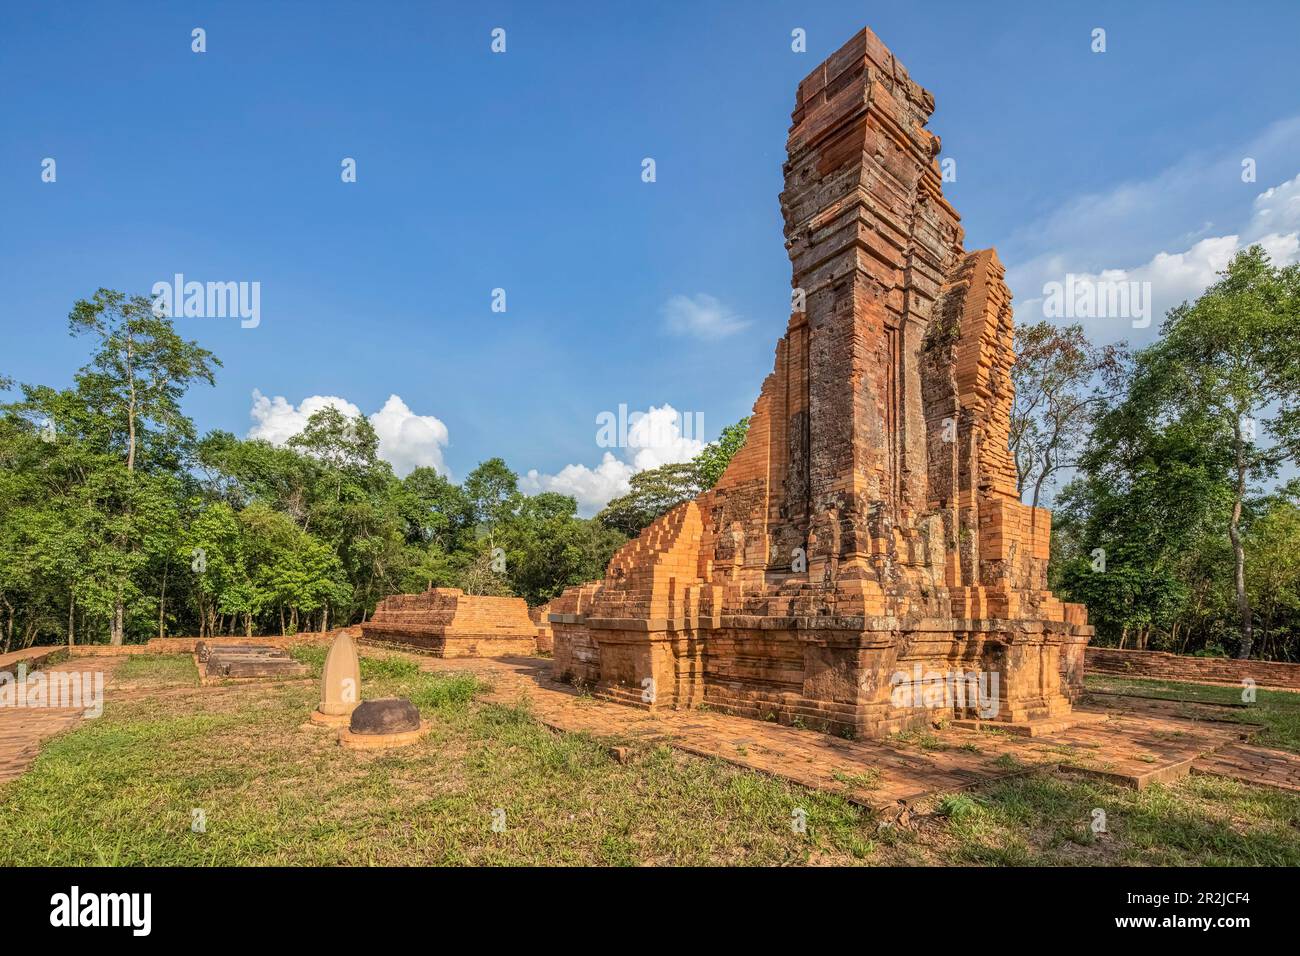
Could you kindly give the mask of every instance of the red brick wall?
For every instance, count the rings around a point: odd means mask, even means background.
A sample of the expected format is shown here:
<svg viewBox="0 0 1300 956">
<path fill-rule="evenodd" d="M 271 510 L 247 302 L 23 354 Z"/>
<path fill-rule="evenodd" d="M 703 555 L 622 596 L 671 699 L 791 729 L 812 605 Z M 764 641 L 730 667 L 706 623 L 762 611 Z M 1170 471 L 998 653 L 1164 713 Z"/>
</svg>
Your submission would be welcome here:
<svg viewBox="0 0 1300 956">
<path fill-rule="evenodd" d="M 112 656 L 147 654 L 193 653 L 198 640 L 204 640 L 210 643 L 232 645 L 256 645 L 285 647 L 301 643 L 328 644 L 341 630 L 348 630 L 356 636 L 360 634 L 360 628 L 354 627 L 334 629 L 327 632 L 303 632 L 290 636 L 273 635 L 249 637 L 220 635 L 206 638 L 184 637 L 152 638 L 144 644 L 115 646 L 98 644 L 92 645 L 75 645 L 67 649 L 72 657 Z"/>
<path fill-rule="evenodd" d="M 1203 658 L 1160 652 L 1112 649 L 1088 646 L 1085 653 L 1085 668 L 1087 673 L 1193 682 L 1239 685 L 1245 679 L 1252 679 L 1258 687 L 1293 690 L 1300 690 L 1300 664 L 1219 658 Z"/>
<path fill-rule="evenodd" d="M 25 665 L 28 672 L 32 672 L 40 669 L 46 665 L 51 657 L 63 651 L 64 647 L 37 646 L 0 655 L 0 672 L 16 673 L 20 664 Z"/>
</svg>

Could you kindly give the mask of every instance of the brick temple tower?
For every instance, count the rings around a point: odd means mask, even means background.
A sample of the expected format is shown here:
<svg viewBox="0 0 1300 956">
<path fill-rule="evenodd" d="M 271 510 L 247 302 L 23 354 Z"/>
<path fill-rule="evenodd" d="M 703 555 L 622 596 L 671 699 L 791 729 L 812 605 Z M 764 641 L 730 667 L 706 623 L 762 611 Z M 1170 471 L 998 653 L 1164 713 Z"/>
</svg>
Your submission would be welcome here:
<svg viewBox="0 0 1300 956">
<path fill-rule="evenodd" d="M 1082 606 L 1061 604 L 1045 589 L 1051 514 L 1020 504 L 1008 445 L 1013 349 L 1011 298 L 995 251 L 965 252 L 959 216 L 942 195 L 938 138 L 926 129 L 935 102 L 870 30 L 863 30 L 800 83 L 792 116 L 781 204 L 792 271 L 792 315 L 754 409 L 746 442 L 714 489 L 667 512 L 613 557 L 604 580 L 571 589 L 550 604 L 557 676 L 591 682 L 600 694 L 647 707 L 700 705 L 869 737 L 924 723 L 940 715 L 1032 727 L 1064 720 L 1090 632 Z M 996 699 L 991 709 L 909 693 L 918 674 L 986 674 Z"/>
</svg>

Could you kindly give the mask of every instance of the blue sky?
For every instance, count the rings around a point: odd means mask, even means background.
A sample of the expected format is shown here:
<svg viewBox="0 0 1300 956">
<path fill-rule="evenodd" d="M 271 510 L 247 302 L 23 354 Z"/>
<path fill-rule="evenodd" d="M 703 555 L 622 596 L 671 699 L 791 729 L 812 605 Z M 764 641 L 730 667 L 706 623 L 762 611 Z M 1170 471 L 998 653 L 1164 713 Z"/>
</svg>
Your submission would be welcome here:
<svg viewBox="0 0 1300 956">
<path fill-rule="evenodd" d="M 460 479 L 481 459 L 500 454 L 536 488 L 575 492 L 589 514 L 632 470 L 689 453 L 689 440 L 640 450 L 597 447 L 597 414 L 662 406 L 703 415 L 706 439 L 749 411 L 788 316 L 789 274 L 778 202 L 785 139 L 797 81 L 865 24 L 872 27 L 939 104 L 932 124 L 958 174 L 944 189 L 963 217 L 969 249 L 996 245 L 1008 269 L 1021 323 L 1040 317 L 1042 283 L 1065 273 L 1116 271 L 1153 281 L 1158 312 L 1149 331 L 1108 319 L 1089 327 L 1100 338 L 1149 339 L 1163 309 L 1204 286 L 1215 264 L 1244 242 L 1262 238 L 1284 259 L 1300 233 L 1300 5 L 1293 3 L 653 3 L 166 2 L 5 4 L 0 13 L 0 273 L 7 299 L 0 321 L 0 372 L 23 381 L 65 385 L 86 351 L 65 333 L 70 304 L 101 286 L 146 294 L 159 279 L 260 282 L 261 324 L 246 330 L 234 319 L 178 318 L 178 326 L 224 360 L 216 389 L 196 388 L 185 405 L 200 427 L 281 437 L 327 396 L 384 418 L 387 454 L 400 469 L 435 461 Z M 357 182 L 340 181 L 343 157 L 357 160 Z M 792 29 L 807 30 L 807 53 L 791 52 Z M 1106 53 L 1090 51 L 1093 28 L 1106 29 Z M 206 29 L 207 52 L 191 52 L 193 28 Z M 491 311 L 492 289 L 506 289 L 507 312 Z M 506 30 L 506 53 L 490 52 L 495 27 Z M 656 182 L 641 181 L 643 158 L 656 160 Z M 44 158 L 56 159 L 57 181 L 41 181 Z M 1242 159 L 1255 160 L 1256 182 L 1241 181 Z"/>
</svg>

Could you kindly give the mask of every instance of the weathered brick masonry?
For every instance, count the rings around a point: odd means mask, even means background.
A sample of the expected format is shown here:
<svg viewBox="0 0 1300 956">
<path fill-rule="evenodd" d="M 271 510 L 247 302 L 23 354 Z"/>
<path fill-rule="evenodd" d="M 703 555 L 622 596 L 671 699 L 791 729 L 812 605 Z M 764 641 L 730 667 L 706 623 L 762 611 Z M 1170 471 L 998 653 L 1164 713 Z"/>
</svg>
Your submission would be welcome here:
<svg viewBox="0 0 1300 956">
<path fill-rule="evenodd" d="M 553 650 L 553 635 L 549 617 L 550 613 L 550 603 L 528 608 L 528 614 L 536 629 L 536 648 L 538 652 L 550 654 Z"/>
<path fill-rule="evenodd" d="M 966 253 L 958 215 L 941 194 L 938 138 L 924 128 L 935 104 L 873 33 L 865 29 L 806 78 L 796 94 L 781 203 L 793 272 L 794 310 L 754 409 L 746 442 L 714 489 L 662 516 L 612 558 L 604 580 L 568 590 L 551 604 L 556 675 L 591 682 L 603 696 L 652 707 L 707 705 L 727 712 L 871 736 L 925 723 L 939 712 L 971 717 L 970 707 L 898 705 L 894 685 L 910 683 L 915 664 L 930 672 L 991 671 L 999 676 L 997 720 L 1017 722 L 1060 717 L 1069 712 L 1069 682 L 1081 679 L 1082 650 L 1091 632 L 1082 606 L 1061 604 L 1045 588 L 1051 514 L 1019 503 L 1007 442 L 1011 404 L 1012 312 L 1002 267 L 993 249 Z"/>
<path fill-rule="evenodd" d="M 1086 648 L 1086 670 L 1090 673 L 1192 682 L 1240 685 L 1249 678 L 1258 688 L 1300 691 L 1300 664 L 1281 662 L 1197 657 L 1158 652 L 1093 647 Z"/>
<path fill-rule="evenodd" d="M 467 595 L 458 589 L 433 588 L 421 594 L 395 595 L 380 601 L 370 621 L 361 624 L 362 641 L 369 643 L 397 644 L 442 657 L 496 656 L 535 653 L 538 627 L 530 618 L 526 603 L 521 598 Z"/>
</svg>

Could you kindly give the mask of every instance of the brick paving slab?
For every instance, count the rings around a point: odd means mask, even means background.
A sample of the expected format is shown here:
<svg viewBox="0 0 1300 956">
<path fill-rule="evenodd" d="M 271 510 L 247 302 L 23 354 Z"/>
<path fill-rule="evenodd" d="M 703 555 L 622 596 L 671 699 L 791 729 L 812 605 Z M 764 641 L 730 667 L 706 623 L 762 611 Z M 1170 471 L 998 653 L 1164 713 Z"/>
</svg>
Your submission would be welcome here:
<svg viewBox="0 0 1300 956">
<path fill-rule="evenodd" d="M 66 650 L 64 646 L 38 646 L 16 651 L 0 654 L 0 670 L 15 673 L 19 664 L 25 663 L 29 672 L 40 668 L 47 659 Z"/>
<path fill-rule="evenodd" d="M 1104 710 L 1112 714 L 1121 713 L 1144 717 L 1164 717 L 1205 723 L 1238 735 L 1241 739 L 1246 740 L 1262 731 L 1264 725 L 1231 719 L 1230 716 L 1250 717 L 1249 708 L 1233 704 L 1226 705 L 1214 702 L 1179 700 L 1171 698 L 1089 692 L 1083 699 L 1085 706 Z"/>
<path fill-rule="evenodd" d="M 1205 755 L 1192 762 L 1191 773 L 1226 777 L 1246 783 L 1261 785 L 1283 790 L 1300 793 L 1300 755 L 1241 743 L 1236 743 L 1225 747 L 1211 754 Z"/>
<path fill-rule="evenodd" d="M 911 803 L 929 795 L 960 790 L 1023 773 L 1060 769 L 1137 788 L 1186 775 L 1195 759 L 1240 739 L 1239 725 L 1190 721 L 1161 716 L 1106 713 L 1107 720 L 1075 726 L 1049 736 L 1029 737 L 995 732 L 946 729 L 899 739 L 848 741 L 817 732 L 698 710 L 651 712 L 589 697 L 550 678 L 548 660 L 518 657 L 487 660 L 445 660 L 387 651 L 418 661 L 424 671 L 470 671 L 493 684 L 485 699 L 508 705 L 526 699 L 537 718 L 553 729 L 667 744 L 689 753 L 716 758 L 816 788 L 840 793 L 850 800 L 877 809 Z"/>
<path fill-rule="evenodd" d="M 0 712 L 0 785 L 19 776 L 28 768 L 47 739 L 76 725 L 84 719 L 85 708 L 33 708 L 1 707 Z M 112 681 L 112 674 L 121 660 L 109 658 L 101 662 L 89 663 L 83 660 L 69 661 L 44 669 L 44 673 L 67 672 L 104 672 L 105 696 Z"/>
</svg>

